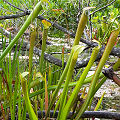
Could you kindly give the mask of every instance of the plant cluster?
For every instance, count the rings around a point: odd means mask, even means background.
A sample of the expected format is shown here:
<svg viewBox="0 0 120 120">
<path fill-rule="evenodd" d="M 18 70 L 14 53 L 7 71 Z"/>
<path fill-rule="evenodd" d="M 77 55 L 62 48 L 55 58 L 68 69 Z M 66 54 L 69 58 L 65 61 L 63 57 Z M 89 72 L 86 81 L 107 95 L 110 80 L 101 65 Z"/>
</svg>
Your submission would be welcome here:
<svg viewBox="0 0 120 120">
<path fill-rule="evenodd" d="M 39 12 L 49 8 L 44 6 L 50 6 L 50 8 L 56 7 L 55 9 L 51 9 L 49 15 L 55 12 L 51 19 L 55 18 L 57 16 L 61 22 L 68 24 L 67 18 L 70 13 L 66 14 L 67 10 L 71 9 L 71 14 L 74 14 L 74 8 L 72 12 L 73 4 L 65 1 L 66 4 L 62 1 L 57 2 L 60 4 L 55 3 L 58 1 L 52 0 L 51 4 L 46 0 L 36 1 L 32 0 L 31 2 L 25 0 L 26 5 L 32 3 L 36 5 L 33 8 L 33 10 L 27 18 L 23 25 L 16 35 L 12 41 L 10 34 L 9 39 L 9 44 L 6 48 L 7 39 L 2 32 L 2 51 L 0 55 L 0 92 L 1 114 L 3 119 L 7 120 L 10 116 L 12 120 L 16 118 L 26 120 L 26 113 L 28 113 L 31 120 L 38 120 L 38 111 L 42 111 L 41 116 L 42 118 L 49 119 L 51 109 L 54 110 L 53 117 L 58 109 L 59 111 L 57 117 L 58 120 L 66 120 L 70 112 L 73 111 L 71 119 L 79 120 L 84 112 L 88 109 L 90 110 L 92 100 L 95 94 L 102 85 L 107 79 L 107 75 L 105 76 L 102 72 L 103 67 L 108 59 L 113 47 L 117 42 L 117 38 L 120 32 L 119 21 L 114 13 L 110 13 L 110 21 L 108 20 L 108 24 L 105 28 L 104 17 L 102 17 L 102 21 L 99 26 L 97 23 L 95 27 L 99 28 L 98 29 L 96 39 L 92 41 L 97 45 L 92 49 L 92 53 L 88 63 L 84 70 L 82 72 L 77 81 L 75 81 L 73 76 L 75 67 L 79 54 L 82 55 L 87 48 L 87 47 L 79 45 L 79 42 L 88 21 L 89 13 L 90 9 L 95 7 L 88 7 L 84 8 L 82 13 L 81 13 L 76 32 L 74 42 L 72 46 L 69 58 L 66 65 L 64 63 L 64 48 L 62 48 L 62 67 L 55 66 L 50 64 L 49 62 L 45 61 L 44 57 L 46 49 L 46 43 L 48 35 L 48 32 L 51 28 L 52 24 L 46 20 L 42 20 L 42 48 L 41 54 L 39 60 L 39 64 L 33 65 L 34 60 L 33 59 L 34 55 L 33 53 L 36 48 L 35 45 L 35 40 L 37 33 L 37 26 L 35 26 L 31 29 L 30 34 L 29 57 L 28 61 L 20 60 L 19 56 L 20 56 L 24 42 L 24 38 L 22 38 L 22 42 L 18 46 L 19 40 L 29 26 L 35 19 L 38 16 Z M 94 63 L 100 50 L 103 43 L 106 45 L 105 49 L 93 75 L 87 78 L 87 75 Z M 120 57 L 115 62 L 113 66 L 113 70 L 118 70 L 120 66 Z M 99 108 L 105 93 L 101 97 L 93 111 L 97 111 Z M 120 81 L 119 77 L 118 77 L 113 73 L 111 78 L 119 85 Z M 89 89 L 87 94 L 84 85 L 89 83 L 90 85 Z M 15 46 L 13 57 L 12 57 L 11 53 L 14 46 Z M 98 18 L 94 17 L 93 23 L 99 20 Z M 67 3 L 69 5 L 65 10 L 63 9 Z M 64 16 L 65 17 L 62 22 L 60 16 Z M 43 114 L 43 110 L 45 110 L 45 115 Z M 79 104 L 79 108 L 75 106 Z M 26 65 L 22 64 L 26 62 Z M 62 92 L 60 93 L 61 88 Z M 58 6 L 60 7 L 58 10 Z"/>
</svg>

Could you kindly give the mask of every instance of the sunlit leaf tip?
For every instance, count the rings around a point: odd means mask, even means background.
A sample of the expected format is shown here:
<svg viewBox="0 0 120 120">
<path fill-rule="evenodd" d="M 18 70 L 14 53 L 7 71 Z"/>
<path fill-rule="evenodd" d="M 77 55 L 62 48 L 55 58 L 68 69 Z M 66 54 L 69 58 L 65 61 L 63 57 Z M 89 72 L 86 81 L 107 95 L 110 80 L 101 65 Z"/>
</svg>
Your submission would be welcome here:
<svg viewBox="0 0 120 120">
<path fill-rule="evenodd" d="M 43 26 L 44 24 L 45 29 L 48 29 L 51 25 L 51 23 L 45 20 L 42 20 Z"/>
</svg>

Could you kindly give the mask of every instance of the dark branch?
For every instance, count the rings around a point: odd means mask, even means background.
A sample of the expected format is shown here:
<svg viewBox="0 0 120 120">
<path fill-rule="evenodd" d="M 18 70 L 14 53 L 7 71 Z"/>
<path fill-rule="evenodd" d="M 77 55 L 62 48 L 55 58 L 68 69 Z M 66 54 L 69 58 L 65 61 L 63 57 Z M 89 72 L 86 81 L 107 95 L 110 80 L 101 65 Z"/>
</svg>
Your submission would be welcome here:
<svg viewBox="0 0 120 120">
<path fill-rule="evenodd" d="M 62 31 L 65 33 L 69 34 L 71 37 L 75 37 L 75 34 L 74 33 L 69 31 L 56 23 L 53 22 L 42 17 L 43 16 L 38 16 L 39 19 L 44 20 L 44 19 L 51 23 L 53 26 Z M 93 47 L 97 46 L 97 44 L 91 41 L 87 40 L 82 37 L 81 37 L 80 41 L 88 45 L 88 46 Z M 120 57 L 120 48 L 113 47 L 113 48 L 110 54 L 113 55 Z M 105 49 L 105 46 L 102 47 L 103 50 L 102 51 Z"/>
<path fill-rule="evenodd" d="M 74 33 L 69 31 L 56 23 L 46 19 L 41 16 L 36 17 L 42 20 L 44 20 L 44 19 L 51 23 L 53 26 L 62 31 L 65 33 L 69 34 L 71 37 L 75 37 L 75 34 Z M 97 44 L 91 41 L 87 40 L 82 37 L 81 37 L 80 41 L 86 44 L 91 47 L 93 47 L 97 46 Z M 113 55 L 120 57 L 120 48 L 113 47 L 113 48 L 110 54 Z M 102 51 L 105 49 L 105 46 L 102 47 L 103 50 Z"/>
<path fill-rule="evenodd" d="M 50 62 L 51 63 L 52 63 L 58 66 L 62 67 L 62 61 L 61 60 L 56 58 L 49 54 L 45 53 L 44 55 L 44 59 Z M 89 60 L 90 59 L 85 59 L 87 60 L 84 60 L 80 62 L 78 62 L 76 63 L 76 67 L 74 68 L 78 68 L 85 67 L 86 66 Z M 0 33 L 1 33 L 9 38 L 10 34 L 11 33 L 1 27 L 0 28 Z M 39 55 L 37 56 L 41 56 L 41 50 L 36 47 L 34 47 L 34 54 Z M 29 50 L 29 46 L 30 46 L 29 42 L 25 41 L 23 41 L 23 46 L 22 47 L 28 50 Z M 22 41 L 22 40 L 21 38 L 18 42 L 19 42 L 19 45 Z M 12 33 L 11 36 L 12 40 L 14 37 L 14 36 Z M 0 48 L 2 48 L 2 45 L 0 45 Z M 66 65 L 66 61 L 64 64 Z"/>
<path fill-rule="evenodd" d="M 68 34 L 72 37 L 75 37 L 75 34 L 74 33 L 69 31 L 65 28 L 61 26 L 56 23 L 46 19 L 44 17 L 40 16 L 36 17 L 41 20 L 45 20 L 49 22 L 55 27 L 60 30 Z M 86 44 L 91 47 L 93 47 L 97 46 L 97 44 L 92 42 L 92 41 L 87 40 L 82 37 L 81 37 L 80 41 Z M 114 47 L 111 52 L 110 54 L 113 55 L 120 57 L 120 48 L 118 48 Z M 31 13 L 29 11 L 28 10 L 26 13 L 27 15 Z M 102 47 L 105 48 L 105 47 L 106 46 Z M 25 16 L 25 13 L 24 14 Z"/>
<path fill-rule="evenodd" d="M 101 8 L 100 8 L 97 10 L 96 10 L 90 14 L 89 13 L 90 16 L 103 9 L 104 9 L 109 6 L 117 0 L 113 0 L 112 2 L 106 5 Z"/>
<path fill-rule="evenodd" d="M 75 34 L 69 31 L 56 23 L 46 19 L 44 17 L 40 16 L 36 17 L 41 20 L 45 20 L 44 19 L 51 23 L 53 26 L 62 31 L 68 34 L 72 37 L 75 37 Z M 55 60 L 53 56 L 46 54 L 45 55 L 45 59 L 52 63 L 53 63 L 59 66 L 62 66 L 62 64 L 61 60 L 55 58 Z M 30 13 L 29 11 L 25 12 L 24 10 L 24 13 L 20 13 L 22 14 L 6 17 L 8 16 L 4 17 L 1 17 L 1 19 L 5 18 L 9 19 L 13 17 L 15 18 L 20 17 L 27 15 L 31 14 Z M 95 47 L 97 44 L 92 42 L 92 41 L 87 40 L 83 38 L 81 38 L 80 41 L 86 44 L 91 47 Z M 89 60 L 89 58 L 87 59 L 77 63 L 76 66 L 76 68 L 85 67 L 87 64 Z M 111 52 L 110 54 L 113 55 L 120 57 L 120 49 L 118 48 L 116 48 L 114 47 Z M 96 60 L 100 59 L 105 48 L 105 46 L 103 46 L 100 53 L 99 54 Z M 41 50 L 40 50 L 36 48 L 34 49 L 35 53 L 36 54 L 40 56 L 41 54 Z M 111 2 L 111 3 L 96 11 L 94 11 L 94 13 L 106 7 L 114 2 L 115 0 Z"/>
<path fill-rule="evenodd" d="M 75 37 L 75 34 L 69 31 L 65 28 L 61 26 L 56 23 L 46 19 L 44 17 L 40 16 L 36 17 L 41 20 L 45 20 L 49 22 L 56 28 L 68 34 L 72 37 Z M 15 15 L 5 16 L 0 16 L 0 20 L 4 19 L 8 19 L 21 17 L 27 15 L 31 14 L 29 13 L 31 12 L 27 11 L 23 13 L 22 13 L 18 15 L 19 14 Z M 83 38 L 82 37 L 80 41 L 88 45 L 89 46 L 93 47 L 94 46 L 98 44 L 92 44 L 94 43 L 90 41 Z"/>
<path fill-rule="evenodd" d="M 111 67 L 104 69 L 102 72 L 106 77 L 113 80 L 116 84 L 120 86 L 120 79 L 114 72 L 112 67 Z"/>
<path fill-rule="evenodd" d="M 0 16 L 0 20 L 10 19 L 15 18 L 19 18 L 24 16 L 29 15 L 28 11 L 18 14 L 5 16 Z"/>
<path fill-rule="evenodd" d="M 24 14 L 22 12 L 21 14 L 21 16 L 15 15 L 8 16 L 8 18 L 6 15 L 6 19 L 16 18 L 21 17 L 22 17 L 22 15 L 23 14 L 23 16 L 28 15 L 31 13 L 29 12 L 27 12 L 24 10 L 20 8 L 19 8 L 16 6 L 5 0 L 2 1 L 4 1 L 10 5 L 10 6 L 14 6 L 13 7 L 18 9 L 19 10 L 24 12 Z M 96 10 L 93 12 L 88 15 L 90 16 L 103 9 L 104 9 L 109 6 L 117 0 L 113 0 L 112 2 L 108 4 L 103 7 L 98 9 L 99 10 Z M 5 18 L 3 15 L 3 20 Z M 26 12 L 27 14 L 25 14 Z M 2 16 L 1 17 L 2 19 Z M 13 16 L 13 17 L 12 18 L 12 16 Z M 15 16 L 17 17 L 14 17 Z M 39 18 L 39 17 L 38 16 L 38 18 Z M 41 18 L 40 17 L 40 19 L 41 19 Z M 1 19 L 0 18 L 0 20 L 1 20 Z"/>
<path fill-rule="evenodd" d="M 56 58 L 49 54 L 45 53 L 44 56 L 45 60 L 49 61 L 49 62 L 61 67 L 62 67 L 62 61 L 61 60 Z M 87 58 L 80 61 L 77 61 L 75 68 L 76 69 L 84 67 L 86 67 L 89 61 L 90 57 Z M 4 34 L 5 36 L 9 37 L 10 34 L 11 33 L 6 30 L 0 27 L 0 32 Z M 25 41 L 23 41 L 23 42 L 23 48 L 27 49 L 28 51 L 29 49 L 29 45 L 30 47 L 29 42 Z M 37 56 L 41 56 L 41 50 L 35 47 L 34 48 L 34 54 L 39 55 Z M 100 51 L 96 59 L 96 61 L 100 59 L 104 50 L 104 46 L 103 46 Z M 11 36 L 12 40 L 14 37 L 14 36 L 12 33 Z M 20 38 L 19 43 L 20 44 L 22 40 Z M 66 62 L 63 64 L 66 65 Z"/>
<path fill-rule="evenodd" d="M 86 111 L 82 114 L 81 118 L 99 118 L 110 119 L 114 119 L 119 120 L 120 116 L 120 113 L 116 112 L 112 112 L 100 111 Z M 54 115 L 54 111 L 52 109 L 50 112 L 50 117 L 53 118 L 57 118 L 58 116 L 59 111 L 56 111 Z M 45 111 L 44 110 L 42 111 L 38 111 L 38 117 L 40 118 L 45 117 Z M 66 118 L 71 119 L 72 113 L 73 112 L 69 112 L 68 117 Z M 29 118 L 29 114 L 26 114 L 26 117 Z"/>
<path fill-rule="evenodd" d="M 46 19 L 44 17 L 40 16 L 36 17 L 41 20 L 45 20 L 49 22 L 56 28 L 68 34 L 72 37 L 75 37 L 75 34 L 74 33 L 69 31 L 65 28 L 56 23 Z M 87 40 L 82 37 L 81 37 L 80 41 L 86 44 L 91 47 L 95 47 L 97 44 L 92 42 L 92 41 Z M 118 48 L 114 47 L 111 52 L 110 54 L 113 55 L 120 57 L 120 48 Z M 31 13 L 28 11 L 25 13 L 23 13 L 23 16 L 25 16 L 25 14 L 28 15 Z M 1 17 L 0 15 L 0 19 L 1 21 Z M 105 48 L 105 47 L 106 46 L 102 47 Z M 18 16 L 18 15 L 17 14 L 17 16 Z M 9 18 L 9 17 L 8 16 L 8 18 Z"/>
<path fill-rule="evenodd" d="M 2 0 L 11 6 L 21 11 L 26 12 L 24 10 L 16 6 L 5 0 Z"/>
</svg>

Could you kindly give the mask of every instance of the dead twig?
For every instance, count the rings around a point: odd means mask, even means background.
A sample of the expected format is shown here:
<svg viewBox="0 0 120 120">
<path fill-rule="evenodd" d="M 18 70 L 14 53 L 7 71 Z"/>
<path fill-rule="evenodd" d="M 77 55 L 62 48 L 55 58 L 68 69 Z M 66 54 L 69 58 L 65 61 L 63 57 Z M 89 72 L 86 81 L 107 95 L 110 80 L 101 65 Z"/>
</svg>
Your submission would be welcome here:
<svg viewBox="0 0 120 120">
<path fill-rule="evenodd" d="M 108 67 L 110 68 L 107 68 L 103 70 L 103 74 L 108 78 L 112 80 L 118 85 L 120 86 L 120 79 L 114 72 L 112 67 Z"/>
<path fill-rule="evenodd" d="M 21 11 L 25 12 L 26 11 L 14 5 L 6 0 L 2 0 L 11 6 Z"/>
<path fill-rule="evenodd" d="M 19 18 L 30 14 L 28 11 L 25 12 L 13 15 L 10 15 L 0 16 L 0 20 L 11 19 L 15 18 Z"/>
<path fill-rule="evenodd" d="M 115 2 L 117 0 L 113 0 L 112 2 L 102 7 L 97 10 L 96 10 L 93 12 L 89 14 L 89 16 L 93 15 L 97 12 L 101 10 L 106 8 Z"/>
</svg>

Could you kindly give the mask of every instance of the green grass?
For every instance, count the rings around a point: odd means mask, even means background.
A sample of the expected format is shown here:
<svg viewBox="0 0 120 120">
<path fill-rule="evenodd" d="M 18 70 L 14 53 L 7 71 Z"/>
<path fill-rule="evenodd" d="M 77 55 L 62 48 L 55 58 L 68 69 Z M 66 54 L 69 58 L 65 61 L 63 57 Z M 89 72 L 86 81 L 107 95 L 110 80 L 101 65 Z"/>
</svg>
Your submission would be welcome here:
<svg viewBox="0 0 120 120">
<path fill-rule="evenodd" d="M 12 41 L 11 37 L 7 38 L 1 33 L 0 38 L 2 41 L 2 52 L 0 56 L 0 101 L 4 109 L 0 108 L 2 112 L 2 117 L 6 116 L 10 113 L 12 120 L 15 120 L 16 114 L 16 105 L 18 109 L 18 120 L 26 120 L 26 113 L 28 112 L 30 116 L 31 120 L 34 118 L 38 119 L 37 116 L 37 110 L 45 110 L 45 98 L 46 94 L 45 90 L 45 86 L 47 86 L 48 96 L 49 105 L 47 115 L 51 109 L 59 110 L 58 119 L 66 119 L 67 113 L 73 108 L 76 101 L 77 96 L 80 91 L 84 89 L 84 84 L 88 84 L 91 83 L 90 92 L 88 92 L 88 96 L 85 100 L 86 102 L 80 110 L 76 109 L 76 113 L 80 113 L 79 116 L 86 110 L 90 100 L 105 81 L 106 79 L 102 73 L 100 73 L 102 68 L 104 65 L 107 58 L 109 54 L 103 59 L 100 65 L 98 65 L 98 73 L 89 77 L 86 77 L 89 71 L 93 64 L 98 51 L 96 50 L 92 52 L 96 55 L 92 55 L 88 65 L 84 70 L 78 69 L 80 76 L 76 79 L 74 72 L 74 67 L 77 59 L 80 46 L 76 46 L 79 42 L 81 36 L 85 26 L 87 22 L 87 17 L 86 12 L 83 12 L 82 17 L 77 30 L 74 44 L 73 45 L 72 51 L 70 55 L 66 54 L 65 53 L 62 59 L 62 54 L 57 55 L 55 54 L 54 56 L 59 59 L 67 61 L 67 65 L 63 71 L 63 68 L 50 63 L 44 60 L 43 56 L 44 52 L 50 53 L 53 52 L 62 52 L 63 46 L 48 46 L 42 49 L 42 57 L 39 58 L 38 63 L 33 63 L 37 60 L 33 60 L 33 56 L 35 56 L 33 53 L 34 41 L 31 42 L 30 51 L 25 53 L 25 55 L 29 56 L 29 60 L 19 58 L 23 52 L 22 49 L 23 42 L 22 41 L 18 50 L 18 41 L 20 37 L 25 31 L 31 22 L 31 18 L 33 19 L 32 13 L 27 20 L 27 17 L 21 18 L 14 20 L 5 20 L 0 21 L 4 28 L 12 27 L 15 23 L 20 30 L 14 39 Z M 29 8 L 31 11 L 35 6 L 37 2 L 28 0 L 16 0 L 14 4 L 15 5 L 22 8 L 22 9 Z M 16 8 L 10 6 L 2 1 L 2 5 L 4 6 L 4 10 L 1 10 L 0 13 L 2 15 L 16 14 Z M 65 37 L 61 32 L 55 30 L 55 35 L 52 34 L 51 29 L 50 28 L 47 35 L 60 37 L 60 36 Z M 36 27 L 41 27 L 41 32 L 43 29 L 40 21 L 35 20 L 33 24 Z M 11 54 L 12 52 L 11 50 L 15 43 L 17 44 L 12 58 Z M 40 11 L 40 15 L 44 11 L 50 10 L 53 8 L 47 7 Z M 8 39 L 10 44 L 6 49 L 6 41 Z M 26 20 L 28 21 L 21 28 L 21 24 Z M 63 22 L 62 19 L 62 14 L 59 18 L 59 22 Z M 64 41 L 60 41 L 57 40 L 53 42 L 67 43 Z M 58 97 L 58 94 L 61 89 L 63 89 L 62 93 Z M 119 60 L 118 62 L 115 69 L 119 68 Z M 65 49 L 64 52 L 69 52 L 72 50 Z M 75 113 L 76 120 L 80 117 Z M 35 36 L 33 34 L 33 39 L 31 36 L 31 40 L 35 40 Z M 39 12 L 37 11 L 34 17 L 35 18 Z M 81 51 L 80 56 L 85 53 Z M 47 19 L 48 17 L 46 15 L 48 13 L 44 13 Z M 96 84 L 99 78 L 100 82 Z M 47 79 L 46 84 L 45 83 L 45 78 Z M 90 82 L 93 78 L 94 82 Z M 20 19 L 24 20 L 19 22 Z M 9 0 L 10 3 L 13 0 Z M 94 76 L 98 76 L 95 79 Z M 22 38 L 24 42 L 24 40 L 26 39 Z M 54 104 L 57 102 L 57 105 Z M 52 5 L 52 7 L 54 6 L 56 5 Z M 23 75 L 21 78 L 21 74 Z M 50 14 L 52 13 L 47 12 Z M 109 53 L 110 51 L 106 52 Z M 81 93 L 84 94 L 84 92 Z M 111 48 L 114 46 L 110 47 Z"/>
</svg>

